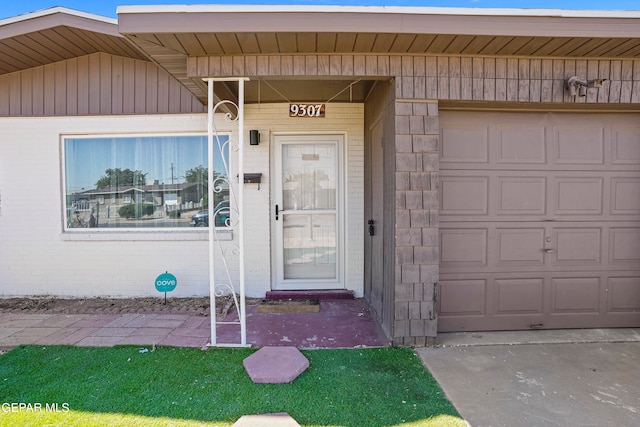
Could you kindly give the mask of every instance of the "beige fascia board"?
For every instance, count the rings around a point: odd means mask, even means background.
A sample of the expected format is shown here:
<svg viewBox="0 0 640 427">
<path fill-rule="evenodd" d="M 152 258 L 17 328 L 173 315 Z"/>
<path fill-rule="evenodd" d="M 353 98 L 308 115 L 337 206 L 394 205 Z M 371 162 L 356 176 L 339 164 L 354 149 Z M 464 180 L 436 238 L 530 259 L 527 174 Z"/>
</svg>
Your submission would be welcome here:
<svg viewBox="0 0 640 427">
<path fill-rule="evenodd" d="M 254 5 L 204 4 L 200 5 L 125 5 L 117 7 L 117 14 L 126 13 L 231 13 L 235 12 L 282 13 L 302 12 L 311 13 L 356 13 L 360 14 L 379 13 L 406 15 L 412 14 L 431 15 L 459 15 L 482 16 L 537 16 L 560 17 L 606 17 L 629 18 L 640 18 L 640 10 L 584 10 L 505 8 L 469 8 L 457 7 L 363 6 L 277 5 Z"/>
<path fill-rule="evenodd" d="M 4 39 L 60 26 L 65 26 L 104 34 L 116 37 L 122 37 L 118 30 L 117 20 L 61 7 L 56 7 L 26 14 L 11 18 L 0 20 L 0 39 Z"/>
<path fill-rule="evenodd" d="M 184 5 L 180 6 L 122 6 L 118 8 L 119 24 L 121 33 L 173 33 L 220 32 L 338 32 L 483 35 L 510 36 L 585 37 L 630 38 L 640 37 L 640 11 L 572 11 L 548 9 L 483 9 L 396 7 L 327 7 L 259 6 Z"/>
</svg>

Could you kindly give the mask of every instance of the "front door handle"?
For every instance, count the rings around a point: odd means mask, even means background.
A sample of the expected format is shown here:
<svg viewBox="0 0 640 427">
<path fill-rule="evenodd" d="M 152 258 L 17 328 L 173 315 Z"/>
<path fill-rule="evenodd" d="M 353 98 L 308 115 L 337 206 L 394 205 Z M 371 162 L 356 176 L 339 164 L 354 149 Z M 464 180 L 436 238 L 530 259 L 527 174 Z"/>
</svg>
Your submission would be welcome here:
<svg viewBox="0 0 640 427">
<path fill-rule="evenodd" d="M 279 207 L 277 203 L 275 206 L 275 220 L 277 221 L 279 218 Z"/>
<path fill-rule="evenodd" d="M 551 248 L 547 249 L 544 249 L 544 252 L 548 254 L 552 254 L 556 252 L 556 250 Z"/>
<path fill-rule="evenodd" d="M 370 219 L 369 221 L 368 219 L 368 230 L 369 236 L 374 236 L 375 232 L 374 224 L 374 220 Z"/>
</svg>

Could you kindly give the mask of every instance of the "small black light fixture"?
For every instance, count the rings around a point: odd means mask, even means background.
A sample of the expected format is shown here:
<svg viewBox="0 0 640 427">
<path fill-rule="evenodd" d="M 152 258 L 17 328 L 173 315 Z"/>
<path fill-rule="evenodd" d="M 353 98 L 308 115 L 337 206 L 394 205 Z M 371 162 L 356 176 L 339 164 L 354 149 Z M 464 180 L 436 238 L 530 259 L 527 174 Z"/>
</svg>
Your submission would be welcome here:
<svg viewBox="0 0 640 427">
<path fill-rule="evenodd" d="M 260 141 L 260 135 L 258 130 L 251 130 L 249 131 L 250 141 L 250 145 L 259 145 Z"/>
</svg>

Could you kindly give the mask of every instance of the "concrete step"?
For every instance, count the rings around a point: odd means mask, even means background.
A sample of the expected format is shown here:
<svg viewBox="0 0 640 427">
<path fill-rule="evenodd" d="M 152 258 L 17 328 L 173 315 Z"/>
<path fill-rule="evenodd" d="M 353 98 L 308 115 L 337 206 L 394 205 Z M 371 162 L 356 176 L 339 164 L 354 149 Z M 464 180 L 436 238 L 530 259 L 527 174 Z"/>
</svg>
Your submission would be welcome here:
<svg viewBox="0 0 640 427">
<path fill-rule="evenodd" d="M 352 291 L 342 290 L 320 290 L 316 291 L 312 290 L 296 290 L 294 291 L 267 291 L 265 299 L 270 300 L 317 300 L 340 299 L 354 299 L 354 295 Z"/>
</svg>

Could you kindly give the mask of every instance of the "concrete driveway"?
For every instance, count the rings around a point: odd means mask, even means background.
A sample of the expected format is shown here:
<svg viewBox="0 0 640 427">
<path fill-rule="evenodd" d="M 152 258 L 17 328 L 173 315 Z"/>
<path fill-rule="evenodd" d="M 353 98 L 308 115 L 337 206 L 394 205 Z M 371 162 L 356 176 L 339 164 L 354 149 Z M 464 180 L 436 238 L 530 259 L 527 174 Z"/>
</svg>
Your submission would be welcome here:
<svg viewBox="0 0 640 427">
<path fill-rule="evenodd" d="M 437 347 L 417 349 L 417 352 L 463 417 L 473 427 L 487 427 L 590 426 L 605 427 L 640 426 L 640 329 L 601 329 L 597 330 L 541 331 L 439 334 Z"/>
</svg>

